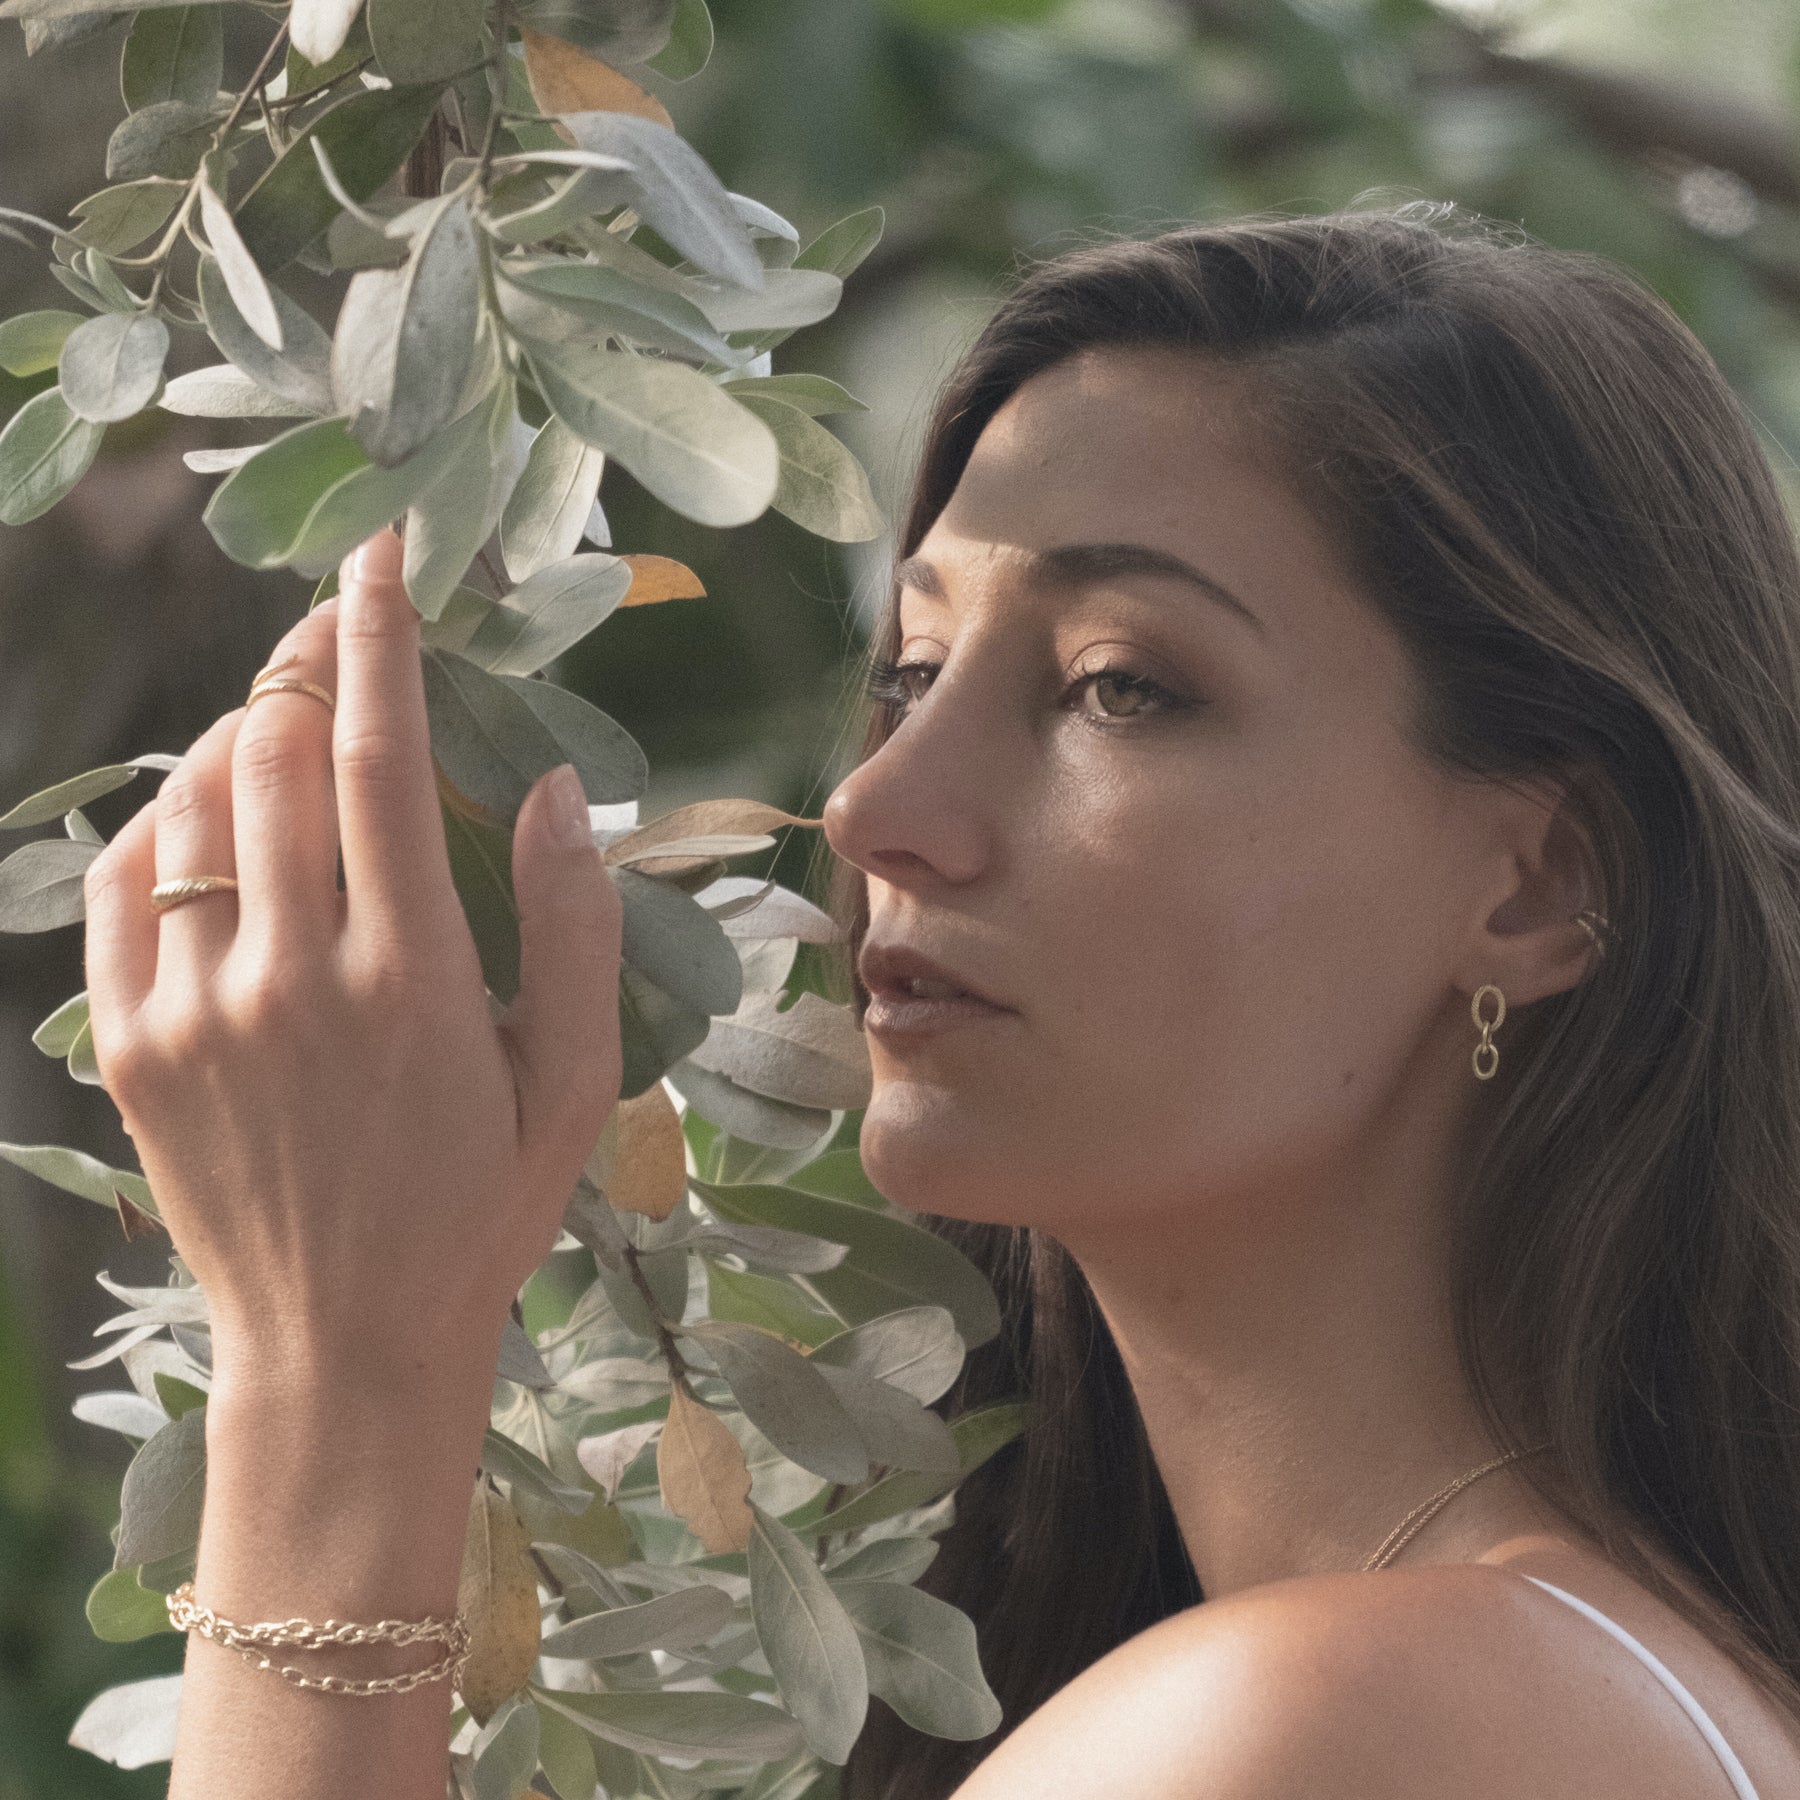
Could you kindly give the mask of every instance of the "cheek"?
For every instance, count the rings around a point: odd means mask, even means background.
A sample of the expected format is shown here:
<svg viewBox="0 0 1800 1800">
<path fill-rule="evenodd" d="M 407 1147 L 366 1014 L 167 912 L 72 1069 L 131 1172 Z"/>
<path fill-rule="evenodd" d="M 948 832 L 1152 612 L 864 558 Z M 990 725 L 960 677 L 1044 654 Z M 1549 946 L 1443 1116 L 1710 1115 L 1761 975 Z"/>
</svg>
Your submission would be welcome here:
<svg viewBox="0 0 1800 1800">
<path fill-rule="evenodd" d="M 1006 911 L 1022 1018 L 928 1059 L 875 1057 L 877 1081 L 862 1140 L 872 1179 L 893 1199 L 921 1210 L 1078 1232 L 1103 1196 L 1108 1223 L 1192 1202 L 1195 1192 L 1251 1192 L 1338 1156 L 1390 1087 L 1432 1002 L 1423 991 L 1430 939 L 1430 843 L 1415 798 L 1385 796 L 1369 760 L 1350 755 L 1338 770 L 1323 762 L 1305 780 L 1213 786 L 1165 781 L 1014 837 Z"/>
</svg>

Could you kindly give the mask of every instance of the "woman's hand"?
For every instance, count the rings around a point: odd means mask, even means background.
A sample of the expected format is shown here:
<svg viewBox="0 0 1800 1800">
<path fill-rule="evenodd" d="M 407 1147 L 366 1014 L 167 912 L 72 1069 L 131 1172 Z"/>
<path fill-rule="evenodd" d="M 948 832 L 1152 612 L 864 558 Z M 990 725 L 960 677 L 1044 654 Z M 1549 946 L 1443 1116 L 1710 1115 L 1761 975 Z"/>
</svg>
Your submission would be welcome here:
<svg viewBox="0 0 1800 1800">
<path fill-rule="evenodd" d="M 486 1395 L 499 1333 L 515 1291 L 552 1245 L 563 1205 L 618 1096 L 622 1068 L 616 1014 L 622 907 L 592 839 L 579 783 L 566 765 L 534 785 L 517 820 L 511 869 L 522 922 L 522 989 L 496 1021 L 451 877 L 428 743 L 417 616 L 400 583 L 400 540 L 386 531 L 345 560 L 341 595 L 292 628 L 270 666 L 336 693 L 335 715 L 305 692 L 278 692 L 218 719 L 92 866 L 86 881 L 88 985 L 98 1069 L 120 1109 L 175 1245 L 210 1298 L 217 1395 L 274 1379 L 328 1394 L 392 1389 Z M 149 904 L 153 882 L 208 873 L 236 875 L 238 892 L 211 892 L 157 916 Z"/>
</svg>

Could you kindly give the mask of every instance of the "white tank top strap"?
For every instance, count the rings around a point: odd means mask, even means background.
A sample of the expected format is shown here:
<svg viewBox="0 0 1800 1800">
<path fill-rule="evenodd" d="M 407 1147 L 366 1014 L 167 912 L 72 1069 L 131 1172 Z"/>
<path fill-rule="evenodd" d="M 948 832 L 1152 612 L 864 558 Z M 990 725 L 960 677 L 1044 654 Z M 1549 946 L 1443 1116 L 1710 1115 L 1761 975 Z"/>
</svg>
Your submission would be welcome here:
<svg viewBox="0 0 1800 1800">
<path fill-rule="evenodd" d="M 1736 1800 L 1759 1800 L 1757 1792 L 1740 1761 L 1705 1710 L 1666 1665 L 1642 1643 L 1590 1603 L 1535 1576 L 1523 1576 L 1592 1620 L 1637 1657 L 1665 1688 L 1704 1737 L 1733 1785 Z"/>
</svg>

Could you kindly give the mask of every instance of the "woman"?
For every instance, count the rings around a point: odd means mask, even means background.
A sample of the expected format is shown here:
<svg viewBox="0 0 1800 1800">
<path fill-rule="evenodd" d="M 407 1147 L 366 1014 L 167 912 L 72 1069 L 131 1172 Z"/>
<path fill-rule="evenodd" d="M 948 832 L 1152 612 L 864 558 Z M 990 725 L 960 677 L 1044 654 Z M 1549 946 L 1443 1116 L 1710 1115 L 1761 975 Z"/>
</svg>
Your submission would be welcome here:
<svg viewBox="0 0 1800 1800">
<path fill-rule="evenodd" d="M 975 1613 L 1007 1735 L 964 1747 L 872 1723 L 846 1774 L 854 1797 L 1415 1796 L 1800 1799 L 1800 897 L 1800 578 L 1789 523 L 1741 406 L 1672 313 L 1620 271 L 1421 206 L 1307 219 L 1255 218 L 1074 251 L 1028 273 L 951 377 L 930 428 L 871 682 L 879 703 L 863 758 L 826 804 L 876 1076 L 861 1147 L 876 1184 L 988 1261 L 1010 1330 L 973 1356 L 951 1404 L 1030 1385 L 1043 1422 L 967 1482 L 929 1586 Z M 339 614 L 298 625 L 276 662 L 339 697 L 335 729 L 302 695 L 220 720 L 90 878 L 90 982 L 98 1053 L 183 1252 L 212 1296 L 216 1368 L 198 1595 L 231 1617 L 443 1614 L 453 1599 L 462 1514 L 499 1326 L 611 1104 L 618 907 L 551 776 L 531 793 L 514 848 L 527 972 L 514 1013 L 492 1026 L 437 832 L 412 635 L 391 541 L 373 543 L 347 581 Z M 443 1791 L 441 1689 L 354 1703 L 293 1691 L 196 1641 L 171 1793 L 433 1796 Z M 240 897 L 149 914 L 152 881 L 235 868 Z"/>
</svg>

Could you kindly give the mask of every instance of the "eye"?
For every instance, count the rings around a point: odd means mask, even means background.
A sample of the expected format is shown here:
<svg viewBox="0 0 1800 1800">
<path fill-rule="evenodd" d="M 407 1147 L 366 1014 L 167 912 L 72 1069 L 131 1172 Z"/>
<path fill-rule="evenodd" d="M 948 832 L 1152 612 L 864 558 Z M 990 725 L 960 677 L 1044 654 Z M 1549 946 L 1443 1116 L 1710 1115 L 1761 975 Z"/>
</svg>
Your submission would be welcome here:
<svg viewBox="0 0 1800 1800">
<path fill-rule="evenodd" d="M 1159 682 L 1122 667 L 1108 666 L 1080 674 L 1071 686 L 1071 693 L 1090 686 L 1101 699 L 1102 712 L 1083 714 L 1091 721 L 1102 726 L 1154 713 L 1177 710 L 1188 703 Z M 922 689 L 914 685 L 918 677 L 925 677 L 925 687 L 939 671 L 942 664 L 919 660 L 900 662 L 876 659 L 865 678 L 865 693 L 894 717 L 903 718 L 910 712 L 912 702 L 922 697 Z"/>
<path fill-rule="evenodd" d="M 1095 695 L 1102 699 L 1103 718 L 1122 719 L 1140 716 L 1146 711 L 1168 710 L 1179 703 L 1176 696 L 1153 680 L 1122 668 L 1106 667 L 1078 677 L 1077 686 L 1091 686 Z M 1114 703 L 1123 701 L 1123 710 L 1113 710 Z"/>
<path fill-rule="evenodd" d="M 910 686 L 913 676 L 922 672 L 935 675 L 940 665 L 924 661 L 897 662 L 878 658 L 871 664 L 864 683 L 864 692 L 890 714 L 905 714 L 912 700 L 922 697 Z"/>
</svg>

